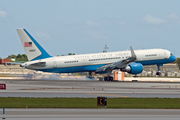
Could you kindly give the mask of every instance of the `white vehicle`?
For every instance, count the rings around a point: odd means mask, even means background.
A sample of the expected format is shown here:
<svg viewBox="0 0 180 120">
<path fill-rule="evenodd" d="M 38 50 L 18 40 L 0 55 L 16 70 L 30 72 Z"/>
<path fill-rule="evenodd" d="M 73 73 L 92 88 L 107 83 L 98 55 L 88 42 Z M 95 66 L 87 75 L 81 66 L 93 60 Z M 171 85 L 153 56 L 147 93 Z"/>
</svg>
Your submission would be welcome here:
<svg viewBox="0 0 180 120">
<path fill-rule="evenodd" d="M 134 51 L 130 46 L 130 51 L 110 52 L 103 53 L 87 54 L 80 55 L 64 56 L 55 56 L 53 57 L 48 54 L 32 36 L 24 29 L 17 29 L 17 31 L 21 40 L 23 46 L 29 60 L 29 62 L 24 63 L 19 66 L 29 69 L 46 72 L 61 73 L 87 72 L 88 72 L 91 76 L 92 72 L 101 73 L 108 73 L 107 77 L 105 77 L 105 80 L 113 80 L 113 79 L 110 75 L 113 69 L 119 69 L 122 71 L 127 72 L 131 74 L 138 74 L 142 72 L 143 70 L 143 65 L 151 65 L 155 64 L 158 66 L 158 70 L 157 75 L 161 74 L 160 73 L 160 68 L 163 64 L 170 63 L 176 61 L 176 57 L 169 51 L 164 49 L 154 49 L 136 50 Z"/>
</svg>

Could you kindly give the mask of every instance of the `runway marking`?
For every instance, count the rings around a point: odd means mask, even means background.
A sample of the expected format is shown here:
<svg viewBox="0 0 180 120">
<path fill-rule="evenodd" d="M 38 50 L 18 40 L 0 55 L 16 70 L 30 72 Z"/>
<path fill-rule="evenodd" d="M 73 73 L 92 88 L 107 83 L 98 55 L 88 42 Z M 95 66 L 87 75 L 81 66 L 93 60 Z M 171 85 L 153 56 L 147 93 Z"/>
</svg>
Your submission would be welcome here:
<svg viewBox="0 0 180 120">
<path fill-rule="evenodd" d="M 116 95 L 104 94 L 94 93 L 85 93 L 87 94 L 96 95 L 109 96 L 120 97 L 124 97 L 125 98 L 130 96 L 126 96 Z"/>
</svg>

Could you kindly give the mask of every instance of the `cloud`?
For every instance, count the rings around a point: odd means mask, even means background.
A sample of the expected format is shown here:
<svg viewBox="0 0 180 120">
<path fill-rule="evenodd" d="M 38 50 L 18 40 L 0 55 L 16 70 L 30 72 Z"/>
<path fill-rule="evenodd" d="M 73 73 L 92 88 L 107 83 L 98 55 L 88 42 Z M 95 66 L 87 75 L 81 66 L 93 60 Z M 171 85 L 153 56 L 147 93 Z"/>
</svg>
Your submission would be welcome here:
<svg viewBox="0 0 180 120">
<path fill-rule="evenodd" d="M 1 7 L 0 10 L 0 17 L 4 17 L 3 18 L 7 17 L 7 13 L 5 11 L 1 10 Z"/>
<path fill-rule="evenodd" d="M 162 32 L 162 30 L 157 28 L 152 28 L 151 27 L 152 31 L 157 32 Z"/>
<path fill-rule="evenodd" d="M 101 23 L 90 21 L 92 20 L 87 20 L 86 25 L 86 27 L 100 27 L 101 25 Z"/>
<path fill-rule="evenodd" d="M 122 25 L 126 25 L 128 23 L 121 21 L 117 22 Z"/>
<path fill-rule="evenodd" d="M 148 23 L 153 24 L 162 24 L 168 22 L 164 19 L 163 19 L 151 16 L 152 15 L 147 14 L 146 16 L 141 18 L 143 20 Z"/>
<path fill-rule="evenodd" d="M 43 32 L 44 31 L 35 31 L 37 36 L 40 38 L 45 39 L 51 39 L 52 38 L 48 33 L 47 31 Z"/>
<path fill-rule="evenodd" d="M 175 14 L 177 13 L 173 13 L 165 16 L 167 17 L 165 18 L 172 19 L 180 19 L 179 15 Z"/>
</svg>

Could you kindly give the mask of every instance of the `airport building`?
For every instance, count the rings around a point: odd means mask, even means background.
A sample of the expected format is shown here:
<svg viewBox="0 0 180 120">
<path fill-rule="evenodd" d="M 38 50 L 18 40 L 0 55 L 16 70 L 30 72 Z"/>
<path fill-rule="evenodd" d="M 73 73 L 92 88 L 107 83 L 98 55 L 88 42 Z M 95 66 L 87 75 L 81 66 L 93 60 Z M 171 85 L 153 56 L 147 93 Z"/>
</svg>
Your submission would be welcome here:
<svg viewBox="0 0 180 120">
<path fill-rule="evenodd" d="M 2 64 L 0 66 L 0 73 L 1 75 L 10 74 L 42 74 L 42 72 L 40 72 L 28 69 L 23 68 L 18 65 L 12 65 L 8 66 L 8 65 L 6 66 Z M 179 69 L 176 64 L 163 64 L 165 65 L 161 66 L 161 70 L 162 72 L 161 76 L 164 77 L 180 77 L 180 73 Z M 143 72 L 137 75 L 137 76 L 152 77 L 156 76 L 157 66 L 155 65 L 151 65 L 147 66 L 144 66 L 144 68 Z M 74 75 L 87 75 L 87 73 L 78 73 L 80 74 L 75 73 L 71 74 L 72 73 L 68 74 L 61 74 L 64 75 L 68 75 L 66 76 L 71 75 L 71 76 Z M 125 73 L 124 72 L 125 76 L 126 77 L 131 77 L 135 75 L 129 74 L 126 72 Z M 98 77 L 103 75 L 96 75 Z M 47 74 L 51 74 L 49 73 L 44 73 Z M 111 74 L 114 75 L 114 73 Z"/>
</svg>

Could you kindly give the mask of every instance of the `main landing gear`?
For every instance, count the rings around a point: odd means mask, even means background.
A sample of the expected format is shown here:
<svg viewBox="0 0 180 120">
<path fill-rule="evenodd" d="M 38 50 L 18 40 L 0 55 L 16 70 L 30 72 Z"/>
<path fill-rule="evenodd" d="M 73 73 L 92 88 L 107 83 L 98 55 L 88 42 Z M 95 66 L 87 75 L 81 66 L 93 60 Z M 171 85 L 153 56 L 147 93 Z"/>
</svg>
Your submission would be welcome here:
<svg viewBox="0 0 180 120">
<path fill-rule="evenodd" d="M 133 75 L 134 78 L 138 78 L 137 74 L 136 73 L 134 77 Z"/>
<path fill-rule="evenodd" d="M 159 76 L 161 75 L 161 71 L 160 66 L 163 66 L 163 64 L 159 64 L 157 65 L 158 69 L 158 72 L 157 70 L 156 75 L 160 75 Z"/>
<path fill-rule="evenodd" d="M 94 75 L 93 77 L 93 72 L 89 72 L 88 76 L 85 76 L 90 79 L 95 79 Z"/>
<path fill-rule="evenodd" d="M 104 81 L 113 81 L 113 77 L 109 76 L 110 77 L 106 76 L 108 77 L 104 77 Z"/>
<path fill-rule="evenodd" d="M 110 76 L 110 75 L 112 71 L 113 70 L 107 70 L 107 74 L 108 74 L 105 78 L 104 76 L 104 81 L 113 81 L 113 77 Z"/>
</svg>

